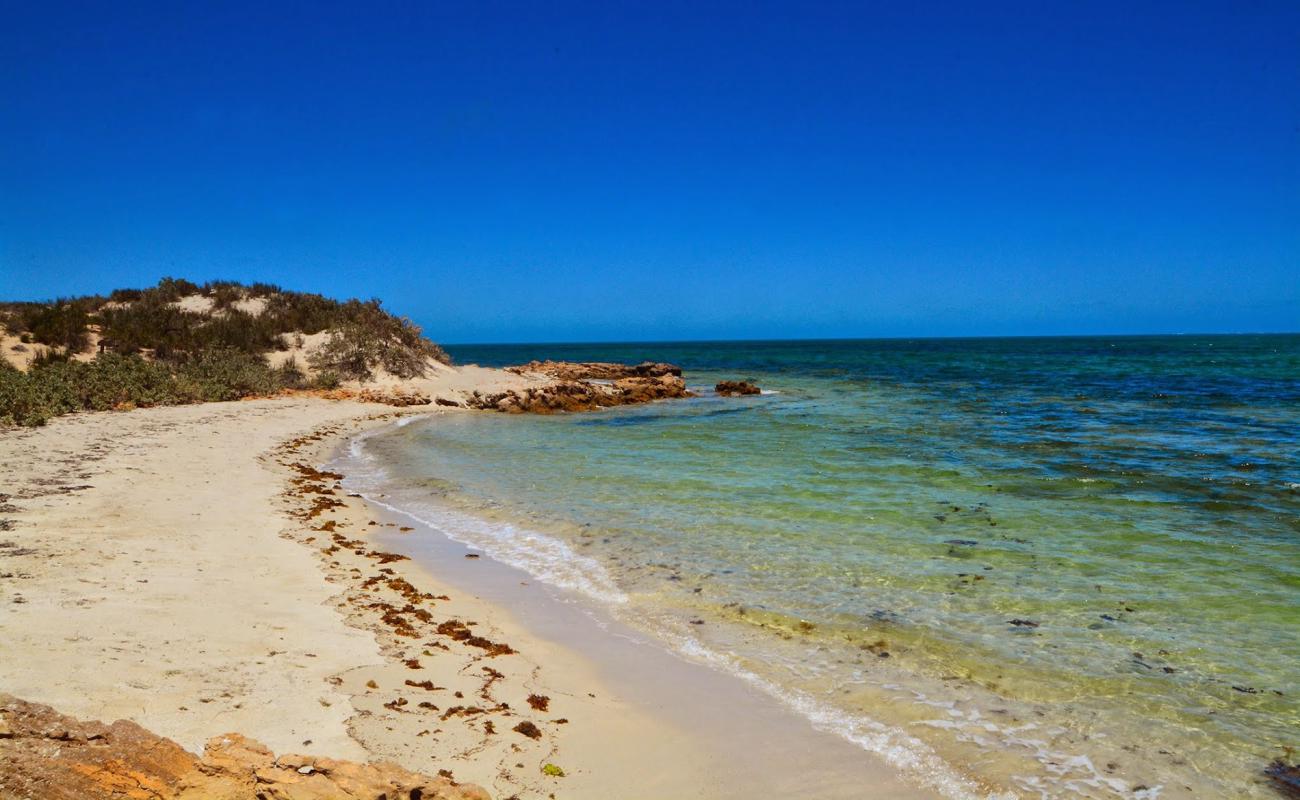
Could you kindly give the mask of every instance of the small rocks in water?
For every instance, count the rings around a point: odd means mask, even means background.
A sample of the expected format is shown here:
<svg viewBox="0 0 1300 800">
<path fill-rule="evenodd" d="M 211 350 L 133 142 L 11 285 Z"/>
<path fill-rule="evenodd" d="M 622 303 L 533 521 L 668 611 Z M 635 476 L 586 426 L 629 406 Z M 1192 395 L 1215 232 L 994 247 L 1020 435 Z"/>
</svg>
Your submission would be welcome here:
<svg viewBox="0 0 1300 800">
<path fill-rule="evenodd" d="M 721 396 L 746 395 L 756 395 L 761 394 L 760 388 L 753 384 L 747 381 L 723 381 L 715 384 L 715 392 Z"/>
<path fill-rule="evenodd" d="M 1293 764 L 1289 764 L 1278 758 L 1265 768 L 1264 772 L 1272 781 L 1274 786 L 1283 796 L 1291 798 L 1300 798 L 1300 766 Z"/>
</svg>

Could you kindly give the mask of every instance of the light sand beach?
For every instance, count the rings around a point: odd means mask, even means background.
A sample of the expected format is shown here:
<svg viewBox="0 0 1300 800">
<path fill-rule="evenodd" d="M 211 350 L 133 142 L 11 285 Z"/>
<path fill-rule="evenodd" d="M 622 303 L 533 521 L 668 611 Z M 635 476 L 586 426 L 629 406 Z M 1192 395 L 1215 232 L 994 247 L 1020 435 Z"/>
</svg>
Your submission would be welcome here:
<svg viewBox="0 0 1300 800">
<path fill-rule="evenodd" d="M 411 413 L 467 413 L 298 397 L 66 416 L 38 429 L 12 429 L 0 434 L 0 482 L 6 528 L 0 536 L 0 691 L 85 719 L 130 719 L 196 753 L 210 737 L 233 731 L 260 740 L 273 750 L 359 760 L 389 760 L 427 775 L 443 769 L 500 797 L 740 797 L 765 788 L 830 797 L 925 797 L 873 756 L 808 726 L 730 679 L 625 638 L 486 559 L 468 559 L 450 543 L 426 549 L 425 560 L 440 558 L 452 581 L 405 559 L 393 545 L 414 532 L 338 488 L 338 475 L 317 470 L 347 436 Z M 471 569 L 482 569 L 488 592 L 475 592 Z"/>
</svg>

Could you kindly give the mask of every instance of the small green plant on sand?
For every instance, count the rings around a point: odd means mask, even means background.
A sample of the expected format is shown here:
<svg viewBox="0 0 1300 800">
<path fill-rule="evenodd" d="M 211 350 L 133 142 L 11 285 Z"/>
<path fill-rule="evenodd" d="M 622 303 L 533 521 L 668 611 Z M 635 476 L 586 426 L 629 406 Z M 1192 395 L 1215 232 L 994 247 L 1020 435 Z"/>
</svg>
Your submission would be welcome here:
<svg viewBox="0 0 1300 800">
<path fill-rule="evenodd" d="M 566 772 L 560 767 L 552 763 L 546 763 L 541 770 L 543 774 L 552 777 L 564 777 Z"/>
</svg>

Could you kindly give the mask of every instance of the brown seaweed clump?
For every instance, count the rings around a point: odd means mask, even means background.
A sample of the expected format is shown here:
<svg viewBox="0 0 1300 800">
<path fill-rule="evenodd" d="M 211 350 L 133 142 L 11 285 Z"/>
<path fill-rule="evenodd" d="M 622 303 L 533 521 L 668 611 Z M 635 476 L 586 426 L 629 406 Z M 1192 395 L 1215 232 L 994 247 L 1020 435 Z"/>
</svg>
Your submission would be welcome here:
<svg viewBox="0 0 1300 800">
<path fill-rule="evenodd" d="M 523 721 L 516 725 L 512 730 L 532 739 L 540 739 L 542 735 L 541 730 L 533 723 L 529 721 Z"/>
</svg>

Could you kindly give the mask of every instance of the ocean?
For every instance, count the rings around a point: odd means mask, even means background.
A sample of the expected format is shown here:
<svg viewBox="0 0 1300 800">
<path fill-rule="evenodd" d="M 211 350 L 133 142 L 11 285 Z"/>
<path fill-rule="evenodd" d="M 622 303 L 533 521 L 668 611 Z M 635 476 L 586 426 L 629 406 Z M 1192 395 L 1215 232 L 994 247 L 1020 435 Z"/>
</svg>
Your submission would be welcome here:
<svg viewBox="0 0 1300 800">
<path fill-rule="evenodd" d="M 458 362 L 497 366 L 541 359 L 673 362 L 698 398 L 568 416 L 455 414 L 388 428 L 355 443 L 371 470 L 351 473 L 349 480 L 446 533 L 651 633 L 680 654 L 733 673 L 870 751 L 931 752 L 990 789 L 1027 797 L 1274 797 L 1262 770 L 1300 738 L 1300 335 L 1238 335 L 464 346 L 446 348 Z M 763 387 L 761 396 L 721 398 L 710 389 L 720 379 L 748 379 Z"/>
</svg>

